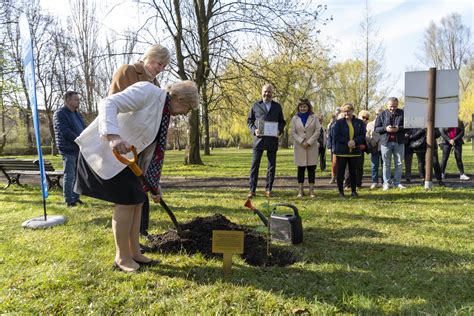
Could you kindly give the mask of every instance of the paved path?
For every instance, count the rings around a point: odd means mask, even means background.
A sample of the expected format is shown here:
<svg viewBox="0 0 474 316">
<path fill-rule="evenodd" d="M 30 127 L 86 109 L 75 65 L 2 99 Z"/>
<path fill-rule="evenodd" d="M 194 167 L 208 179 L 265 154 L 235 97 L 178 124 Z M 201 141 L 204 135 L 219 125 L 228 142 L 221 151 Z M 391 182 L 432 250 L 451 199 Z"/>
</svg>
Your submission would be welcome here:
<svg viewBox="0 0 474 316">
<path fill-rule="evenodd" d="M 248 177 L 237 177 L 231 178 L 215 177 L 203 178 L 181 177 L 163 177 L 161 181 L 163 187 L 176 188 L 248 188 L 249 184 L 249 180 Z M 474 188 L 474 177 L 467 181 L 463 181 L 453 175 L 449 175 L 444 181 L 447 187 L 458 188 Z M 294 188 L 296 189 L 297 185 L 296 177 L 275 177 L 274 187 L 283 189 Z M 328 177 L 317 177 L 315 185 L 317 189 L 335 189 L 337 184 L 329 184 L 330 178 Z M 368 175 L 363 178 L 363 187 L 369 187 L 372 181 Z M 421 180 L 412 180 L 411 184 L 402 183 L 407 186 L 421 186 Z M 263 189 L 265 185 L 265 178 L 259 178 L 259 183 L 258 187 Z M 432 182 L 436 186 L 437 184 L 436 179 Z"/>
<path fill-rule="evenodd" d="M 197 178 L 193 177 L 163 177 L 161 181 L 163 188 L 181 188 L 185 189 L 200 188 L 248 188 L 249 182 L 248 177 L 233 177 L 229 178 L 219 177 Z M 458 176 L 452 175 L 448 175 L 444 182 L 446 183 L 447 187 L 456 188 L 474 188 L 474 177 L 467 181 L 461 181 Z M 276 177 L 274 184 L 274 188 L 289 189 L 296 189 L 297 185 L 296 177 L 286 177 Z M 317 189 L 336 189 L 336 184 L 329 184 L 330 177 L 317 177 L 315 185 Z M 40 185 L 39 176 L 21 176 L 21 184 L 35 184 Z M 371 182 L 370 176 L 364 176 L 363 181 L 363 187 L 369 187 Z M 410 184 L 402 183 L 407 186 L 421 186 L 421 181 L 417 179 Z M 265 178 L 259 178 L 258 189 L 263 189 L 265 185 Z M 4 176 L 0 175 L 0 181 L 6 184 L 7 182 Z M 433 183 L 435 187 L 437 184 L 436 179 Z"/>
</svg>

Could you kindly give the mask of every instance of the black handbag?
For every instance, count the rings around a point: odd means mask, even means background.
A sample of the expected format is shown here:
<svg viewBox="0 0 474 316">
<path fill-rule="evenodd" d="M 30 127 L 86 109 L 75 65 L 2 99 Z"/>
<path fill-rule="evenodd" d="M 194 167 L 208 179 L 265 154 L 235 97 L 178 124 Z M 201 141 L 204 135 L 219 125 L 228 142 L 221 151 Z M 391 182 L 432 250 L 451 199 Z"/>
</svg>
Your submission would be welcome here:
<svg viewBox="0 0 474 316">
<path fill-rule="evenodd" d="M 410 142 L 409 147 L 410 149 L 415 150 L 425 149 L 426 147 L 426 135 L 423 135 L 423 136 L 417 139 Z"/>
</svg>

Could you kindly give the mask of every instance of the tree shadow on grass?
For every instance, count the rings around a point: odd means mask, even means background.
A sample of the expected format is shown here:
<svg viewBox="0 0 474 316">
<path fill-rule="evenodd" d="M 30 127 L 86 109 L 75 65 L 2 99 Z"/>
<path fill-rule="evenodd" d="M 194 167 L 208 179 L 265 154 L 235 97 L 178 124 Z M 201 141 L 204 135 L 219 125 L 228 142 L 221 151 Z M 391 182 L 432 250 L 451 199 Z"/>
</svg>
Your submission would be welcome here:
<svg viewBox="0 0 474 316">
<path fill-rule="evenodd" d="M 345 212 L 335 211 L 331 211 L 331 215 L 335 218 L 346 220 L 367 222 L 378 223 L 393 225 L 393 224 L 398 225 L 413 224 L 415 219 L 411 218 L 405 218 L 390 216 L 377 216 L 366 214 L 357 214 Z M 460 220 L 452 219 L 448 218 L 443 220 L 442 218 L 436 218 L 435 221 L 439 224 L 461 225 L 466 224 L 466 220 Z M 424 219 L 416 218 L 416 224 L 428 223 L 427 224 L 433 223 L 434 219 Z"/>
<path fill-rule="evenodd" d="M 357 200 L 365 200 L 363 199 L 372 200 L 394 200 L 401 203 L 410 203 L 413 201 L 419 201 L 432 200 L 433 198 L 447 200 L 472 200 L 474 197 L 474 190 L 450 191 L 419 191 L 407 190 L 401 191 L 394 189 L 391 191 L 384 192 L 380 194 L 361 194 Z"/>
<path fill-rule="evenodd" d="M 325 229 L 309 230 L 304 244 L 297 247 L 304 262 L 288 267 L 251 267 L 244 264 L 234 265 L 232 276 L 224 278 L 221 270 L 207 266 L 179 267 L 163 265 L 156 269 L 157 274 L 183 278 L 201 284 L 212 284 L 220 280 L 236 285 L 249 286 L 281 294 L 289 298 L 302 297 L 308 302 L 316 301 L 335 306 L 340 312 L 380 314 L 390 312 L 401 312 L 411 314 L 422 312 L 443 314 L 468 307 L 472 302 L 473 285 L 472 276 L 466 267 L 474 260 L 472 255 L 461 255 L 428 247 L 410 246 L 383 243 L 343 240 L 356 236 L 375 238 L 383 237 L 381 233 L 367 229 L 354 228 L 346 229 Z M 368 299 L 373 302 L 368 305 L 363 303 Z"/>
</svg>

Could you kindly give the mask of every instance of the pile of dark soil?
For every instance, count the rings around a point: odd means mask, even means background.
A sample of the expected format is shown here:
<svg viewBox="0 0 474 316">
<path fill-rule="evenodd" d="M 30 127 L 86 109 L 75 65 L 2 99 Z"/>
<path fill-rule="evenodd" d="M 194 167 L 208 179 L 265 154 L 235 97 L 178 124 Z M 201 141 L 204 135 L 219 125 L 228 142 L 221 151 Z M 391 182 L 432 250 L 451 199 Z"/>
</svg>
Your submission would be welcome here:
<svg viewBox="0 0 474 316">
<path fill-rule="evenodd" d="M 150 252 L 177 253 L 184 250 L 187 254 L 194 254 L 199 252 L 208 258 L 213 257 L 222 257 L 222 255 L 212 253 L 212 230 L 237 230 L 244 231 L 244 252 L 241 256 L 246 263 L 255 266 L 286 266 L 295 263 L 297 260 L 296 256 L 290 251 L 284 248 L 272 245 L 269 250 L 270 254 L 267 254 L 267 240 L 265 236 L 251 229 L 230 222 L 227 218 L 220 214 L 216 214 L 209 217 L 198 217 L 191 221 L 180 225 L 184 231 L 180 238 L 175 231 L 169 230 L 163 234 L 155 235 L 149 235 L 149 242 L 148 246 Z"/>
</svg>

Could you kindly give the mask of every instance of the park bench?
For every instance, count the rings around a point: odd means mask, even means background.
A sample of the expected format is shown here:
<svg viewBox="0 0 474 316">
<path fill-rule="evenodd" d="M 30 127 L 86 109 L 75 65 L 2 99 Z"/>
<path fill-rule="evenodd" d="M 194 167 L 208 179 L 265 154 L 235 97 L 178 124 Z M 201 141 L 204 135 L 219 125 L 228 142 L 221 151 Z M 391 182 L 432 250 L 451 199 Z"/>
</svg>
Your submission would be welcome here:
<svg viewBox="0 0 474 316">
<path fill-rule="evenodd" d="M 16 184 L 22 186 L 20 182 L 20 176 L 25 175 L 33 176 L 40 175 L 39 165 L 38 160 L 21 159 L 11 158 L 0 158 L 0 170 L 2 171 L 8 182 L 4 189 L 8 188 L 12 184 Z M 57 171 L 56 172 L 50 161 L 44 161 L 45 172 L 48 183 L 49 188 L 57 187 L 61 188 L 60 180 L 63 175 L 63 171 Z"/>
</svg>

